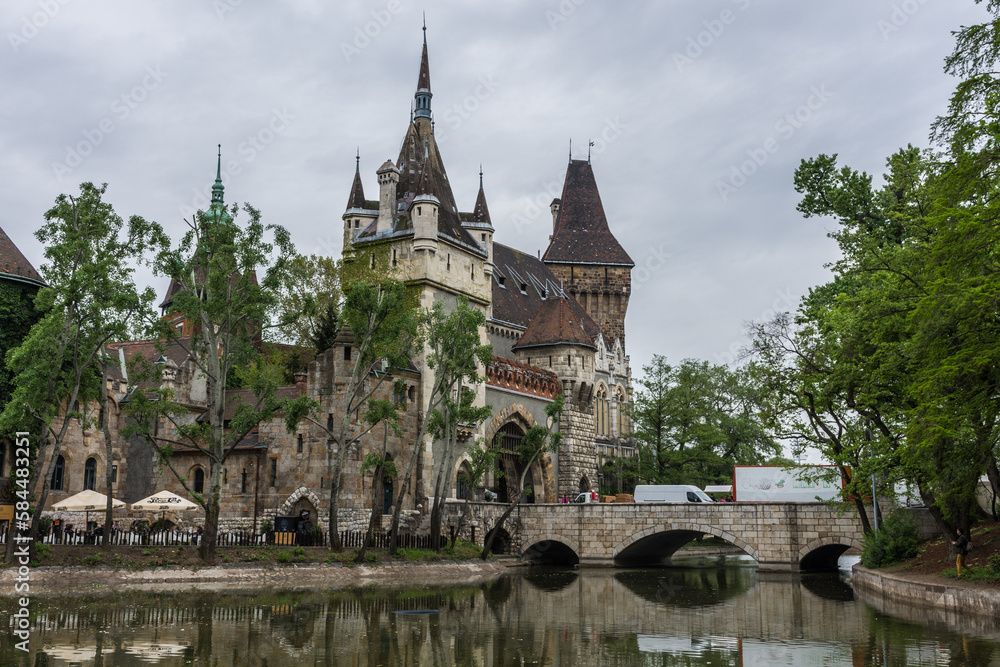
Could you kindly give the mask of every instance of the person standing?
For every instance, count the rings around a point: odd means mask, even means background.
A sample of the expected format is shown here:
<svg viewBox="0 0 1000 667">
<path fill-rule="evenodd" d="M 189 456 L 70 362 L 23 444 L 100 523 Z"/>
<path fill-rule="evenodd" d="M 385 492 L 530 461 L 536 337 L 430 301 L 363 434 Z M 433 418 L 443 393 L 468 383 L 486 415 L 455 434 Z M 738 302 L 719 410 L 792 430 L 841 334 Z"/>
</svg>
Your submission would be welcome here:
<svg viewBox="0 0 1000 667">
<path fill-rule="evenodd" d="M 953 546 L 956 554 L 956 560 L 957 578 L 962 579 L 962 570 L 964 563 L 964 559 L 968 549 L 969 539 L 961 528 L 956 529 L 957 536 L 956 540 L 952 541 Z"/>
</svg>

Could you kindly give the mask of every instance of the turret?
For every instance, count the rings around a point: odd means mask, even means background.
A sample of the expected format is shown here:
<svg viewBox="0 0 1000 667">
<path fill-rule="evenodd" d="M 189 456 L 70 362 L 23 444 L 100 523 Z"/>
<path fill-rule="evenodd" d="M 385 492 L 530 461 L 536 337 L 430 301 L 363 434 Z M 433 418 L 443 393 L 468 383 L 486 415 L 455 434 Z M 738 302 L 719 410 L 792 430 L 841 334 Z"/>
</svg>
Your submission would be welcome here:
<svg viewBox="0 0 1000 667">
<path fill-rule="evenodd" d="M 558 219 L 558 215 L 561 203 L 561 199 L 555 197 L 550 204 L 550 210 L 552 215 L 553 231 L 553 235 L 549 237 L 550 241 L 554 238 L 557 223 Z"/>
<path fill-rule="evenodd" d="M 376 232 L 391 231 L 394 225 L 396 216 L 397 185 L 399 181 L 399 171 L 391 161 L 387 160 L 378 170 L 377 174 L 380 192 L 379 199 L 379 209 L 376 227 Z"/>
<path fill-rule="evenodd" d="M 360 153 L 356 157 L 356 171 L 346 210 L 343 216 L 345 233 L 345 252 L 350 252 L 347 247 L 346 241 L 353 241 L 370 223 L 376 216 L 371 207 L 371 203 L 366 202 L 360 175 Z"/>
<path fill-rule="evenodd" d="M 427 250 L 436 251 L 437 247 L 439 209 L 441 202 L 433 193 L 433 176 L 430 161 L 425 159 L 417 189 L 417 193 L 410 205 L 409 211 L 414 231 L 413 251 Z"/>
<path fill-rule="evenodd" d="M 481 165 L 479 174 L 480 180 L 480 187 L 472 214 L 462 213 L 462 225 L 487 253 L 487 258 L 483 268 L 486 278 L 492 276 L 494 263 L 493 256 L 493 237 L 495 230 L 492 226 L 483 185 L 483 173 Z"/>
</svg>

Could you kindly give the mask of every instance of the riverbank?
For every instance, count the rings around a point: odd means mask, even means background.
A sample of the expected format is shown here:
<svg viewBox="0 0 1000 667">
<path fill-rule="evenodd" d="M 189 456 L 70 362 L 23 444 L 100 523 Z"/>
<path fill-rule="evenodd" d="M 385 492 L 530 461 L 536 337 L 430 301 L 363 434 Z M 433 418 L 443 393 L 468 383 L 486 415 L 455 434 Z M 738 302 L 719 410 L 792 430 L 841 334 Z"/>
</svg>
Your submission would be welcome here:
<svg viewBox="0 0 1000 667">
<path fill-rule="evenodd" d="M 106 566 L 84 567 L 42 566 L 30 569 L 29 593 L 33 596 L 139 592 L 229 591 L 240 590 L 281 589 L 288 591 L 316 589 L 330 589 L 376 585 L 383 587 L 408 587 L 429 585 L 464 585 L 477 584 L 503 575 L 516 561 L 476 561 L 420 563 L 391 563 L 374 566 L 347 566 L 341 563 L 307 563 L 266 566 L 249 563 L 239 563 L 191 568 L 161 567 L 139 570 L 118 569 Z M 15 590 L 19 573 L 15 570 L 0 570 L 0 598 L 23 595 Z"/>
</svg>

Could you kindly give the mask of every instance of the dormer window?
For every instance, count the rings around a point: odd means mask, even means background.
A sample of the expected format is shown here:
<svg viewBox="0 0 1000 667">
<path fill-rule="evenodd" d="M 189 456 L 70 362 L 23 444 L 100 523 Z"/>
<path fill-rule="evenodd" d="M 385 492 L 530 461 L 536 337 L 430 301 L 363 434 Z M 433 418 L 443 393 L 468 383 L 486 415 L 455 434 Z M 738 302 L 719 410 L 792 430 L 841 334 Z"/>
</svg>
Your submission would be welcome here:
<svg viewBox="0 0 1000 667">
<path fill-rule="evenodd" d="M 497 275 L 498 282 L 501 287 L 505 289 L 505 282 L 506 278 L 502 275 Z"/>
<path fill-rule="evenodd" d="M 519 287 L 520 291 L 524 294 L 527 294 L 527 287 L 528 287 L 527 283 L 523 282 L 521 282 Z"/>
</svg>

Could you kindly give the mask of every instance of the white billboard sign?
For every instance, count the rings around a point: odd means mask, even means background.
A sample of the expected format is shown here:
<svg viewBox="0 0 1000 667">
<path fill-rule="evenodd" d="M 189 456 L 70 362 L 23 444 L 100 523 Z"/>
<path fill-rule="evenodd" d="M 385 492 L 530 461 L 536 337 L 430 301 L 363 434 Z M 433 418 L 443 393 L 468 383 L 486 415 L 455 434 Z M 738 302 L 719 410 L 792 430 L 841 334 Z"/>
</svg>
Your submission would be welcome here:
<svg viewBox="0 0 1000 667">
<path fill-rule="evenodd" d="M 734 466 L 734 488 L 736 501 L 811 502 L 819 500 L 841 500 L 842 483 L 835 466 L 808 466 L 787 468 L 767 466 Z M 818 467 L 828 469 L 829 474 L 824 478 L 815 480 Z"/>
</svg>

